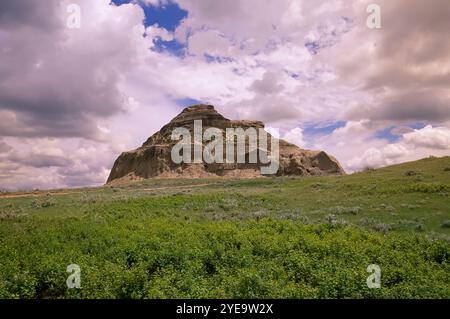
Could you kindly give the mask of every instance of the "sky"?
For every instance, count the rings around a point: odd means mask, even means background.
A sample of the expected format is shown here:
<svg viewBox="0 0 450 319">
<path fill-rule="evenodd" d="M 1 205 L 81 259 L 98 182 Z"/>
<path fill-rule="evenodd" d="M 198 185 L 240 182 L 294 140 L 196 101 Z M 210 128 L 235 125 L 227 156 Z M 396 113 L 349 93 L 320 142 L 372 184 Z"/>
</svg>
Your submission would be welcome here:
<svg viewBox="0 0 450 319">
<path fill-rule="evenodd" d="M 121 152 L 136 148 L 188 105 L 199 103 L 213 104 L 220 113 L 231 119 L 262 120 L 269 129 L 278 128 L 283 138 L 305 149 L 324 150 L 337 158 L 348 173 L 371 167 L 375 168 L 432 156 L 450 156 L 450 42 L 448 38 L 450 27 L 450 2 L 446 0 L 335 0 L 130 0 L 17 0 L 0 2 L 0 190 L 60 188 L 103 185 L 114 162 Z M 381 28 L 369 28 L 367 6 L 374 3 L 381 9 Z M 80 28 L 69 27 L 73 12 L 67 9 L 74 3 L 80 8 Z"/>
</svg>

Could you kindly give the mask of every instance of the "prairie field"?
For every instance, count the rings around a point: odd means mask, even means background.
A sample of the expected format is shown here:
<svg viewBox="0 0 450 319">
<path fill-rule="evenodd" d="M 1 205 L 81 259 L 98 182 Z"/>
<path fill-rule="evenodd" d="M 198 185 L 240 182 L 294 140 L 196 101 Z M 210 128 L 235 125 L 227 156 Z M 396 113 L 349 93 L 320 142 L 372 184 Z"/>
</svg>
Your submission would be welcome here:
<svg viewBox="0 0 450 319">
<path fill-rule="evenodd" d="M 127 184 L 94 188 L 8 193 L 0 194 L 0 298 L 450 298 L 450 158 L 426 158 L 419 161 L 343 176 L 309 177 L 281 177 L 237 180 L 223 179 L 157 179 Z M 81 289 L 68 289 L 66 282 L 69 275 L 66 268 L 72 264 L 80 265 L 81 273 Z M 381 268 L 381 288 L 369 289 L 366 280 L 370 274 L 366 270 L 373 263 Z"/>
</svg>

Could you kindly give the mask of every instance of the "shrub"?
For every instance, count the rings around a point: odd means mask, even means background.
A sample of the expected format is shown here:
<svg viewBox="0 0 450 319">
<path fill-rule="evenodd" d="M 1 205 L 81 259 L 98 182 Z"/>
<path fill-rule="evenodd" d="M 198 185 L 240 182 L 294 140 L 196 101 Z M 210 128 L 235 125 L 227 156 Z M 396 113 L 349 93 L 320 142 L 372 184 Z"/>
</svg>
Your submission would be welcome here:
<svg viewBox="0 0 450 319">
<path fill-rule="evenodd" d="M 139 219 L 130 218 L 117 221 L 108 219 L 108 223 L 93 223 L 90 218 L 66 219 L 64 223 L 43 221 L 19 236 L 16 229 L 10 229 L 0 248 L 0 298 L 260 298 L 448 298 L 450 294 L 448 271 L 450 247 L 440 241 L 430 241 L 423 237 L 406 234 L 379 234 L 341 225 L 332 214 L 326 218 L 333 224 L 303 225 L 299 222 L 264 219 L 258 222 L 254 220 L 185 222 L 166 217 L 143 217 Z M 378 263 L 383 271 L 382 289 L 372 290 L 366 287 L 366 268 L 369 263 Z M 67 277 L 66 266 L 72 263 L 78 263 L 82 270 L 82 290 L 68 290 L 65 281 Z M 94 218 L 106 218 L 102 215 Z"/>
<path fill-rule="evenodd" d="M 44 199 L 37 199 L 33 200 L 31 204 L 32 208 L 36 209 L 45 208 L 53 206 L 57 205 L 56 204 L 51 198 L 46 198 Z"/>
<path fill-rule="evenodd" d="M 392 228 L 389 224 L 381 223 L 377 223 L 372 227 L 373 229 L 374 230 L 378 232 L 386 233 L 392 230 Z"/>
<path fill-rule="evenodd" d="M 448 189 L 449 187 L 448 185 L 440 183 L 420 183 L 409 186 L 409 189 L 414 192 L 431 193 L 437 193 L 442 192 Z"/>
<path fill-rule="evenodd" d="M 328 208 L 330 209 L 328 210 L 334 214 L 348 214 L 355 215 L 359 214 L 362 210 L 362 208 L 358 206 L 356 207 L 347 207 L 338 206 L 334 207 Z"/>
<path fill-rule="evenodd" d="M 421 173 L 416 171 L 410 170 L 408 171 L 406 171 L 405 174 L 407 176 L 416 176 L 421 175 Z"/>
</svg>

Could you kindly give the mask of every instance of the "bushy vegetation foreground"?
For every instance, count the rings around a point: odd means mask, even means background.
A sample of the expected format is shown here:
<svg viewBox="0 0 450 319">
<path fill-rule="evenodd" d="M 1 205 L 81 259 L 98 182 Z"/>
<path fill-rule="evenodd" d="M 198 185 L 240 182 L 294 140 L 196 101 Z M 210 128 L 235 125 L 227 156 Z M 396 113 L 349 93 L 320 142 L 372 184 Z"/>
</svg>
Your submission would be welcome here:
<svg viewBox="0 0 450 319">
<path fill-rule="evenodd" d="M 34 194 L 7 194 L 0 199 L 0 298 L 450 298 L 450 168 L 450 159 L 444 158 L 426 160 L 343 177 L 297 178 L 266 178 L 251 180 L 154 180 L 129 185 Z M 66 266 L 77 263 L 81 269 L 81 289 L 68 289 Z M 365 281 L 369 275 L 366 271 L 369 264 L 379 265 L 381 270 L 381 288 L 369 289 Z"/>
</svg>

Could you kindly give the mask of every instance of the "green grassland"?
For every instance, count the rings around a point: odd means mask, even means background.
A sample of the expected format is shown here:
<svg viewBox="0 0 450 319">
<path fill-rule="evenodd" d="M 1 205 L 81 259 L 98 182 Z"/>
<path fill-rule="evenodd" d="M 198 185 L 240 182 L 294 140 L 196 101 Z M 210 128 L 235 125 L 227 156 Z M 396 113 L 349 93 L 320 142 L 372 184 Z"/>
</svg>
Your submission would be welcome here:
<svg viewBox="0 0 450 319">
<path fill-rule="evenodd" d="M 344 176 L 296 178 L 282 177 L 245 180 L 214 179 L 202 180 L 151 180 L 125 185 L 49 192 L 39 196 L 0 196 L 0 298 L 450 298 L 450 158 L 435 158 Z M 66 266 L 77 263 L 81 268 L 81 289 L 68 289 Z M 366 267 L 374 263 L 381 267 L 381 289 L 368 289 Z"/>
</svg>

